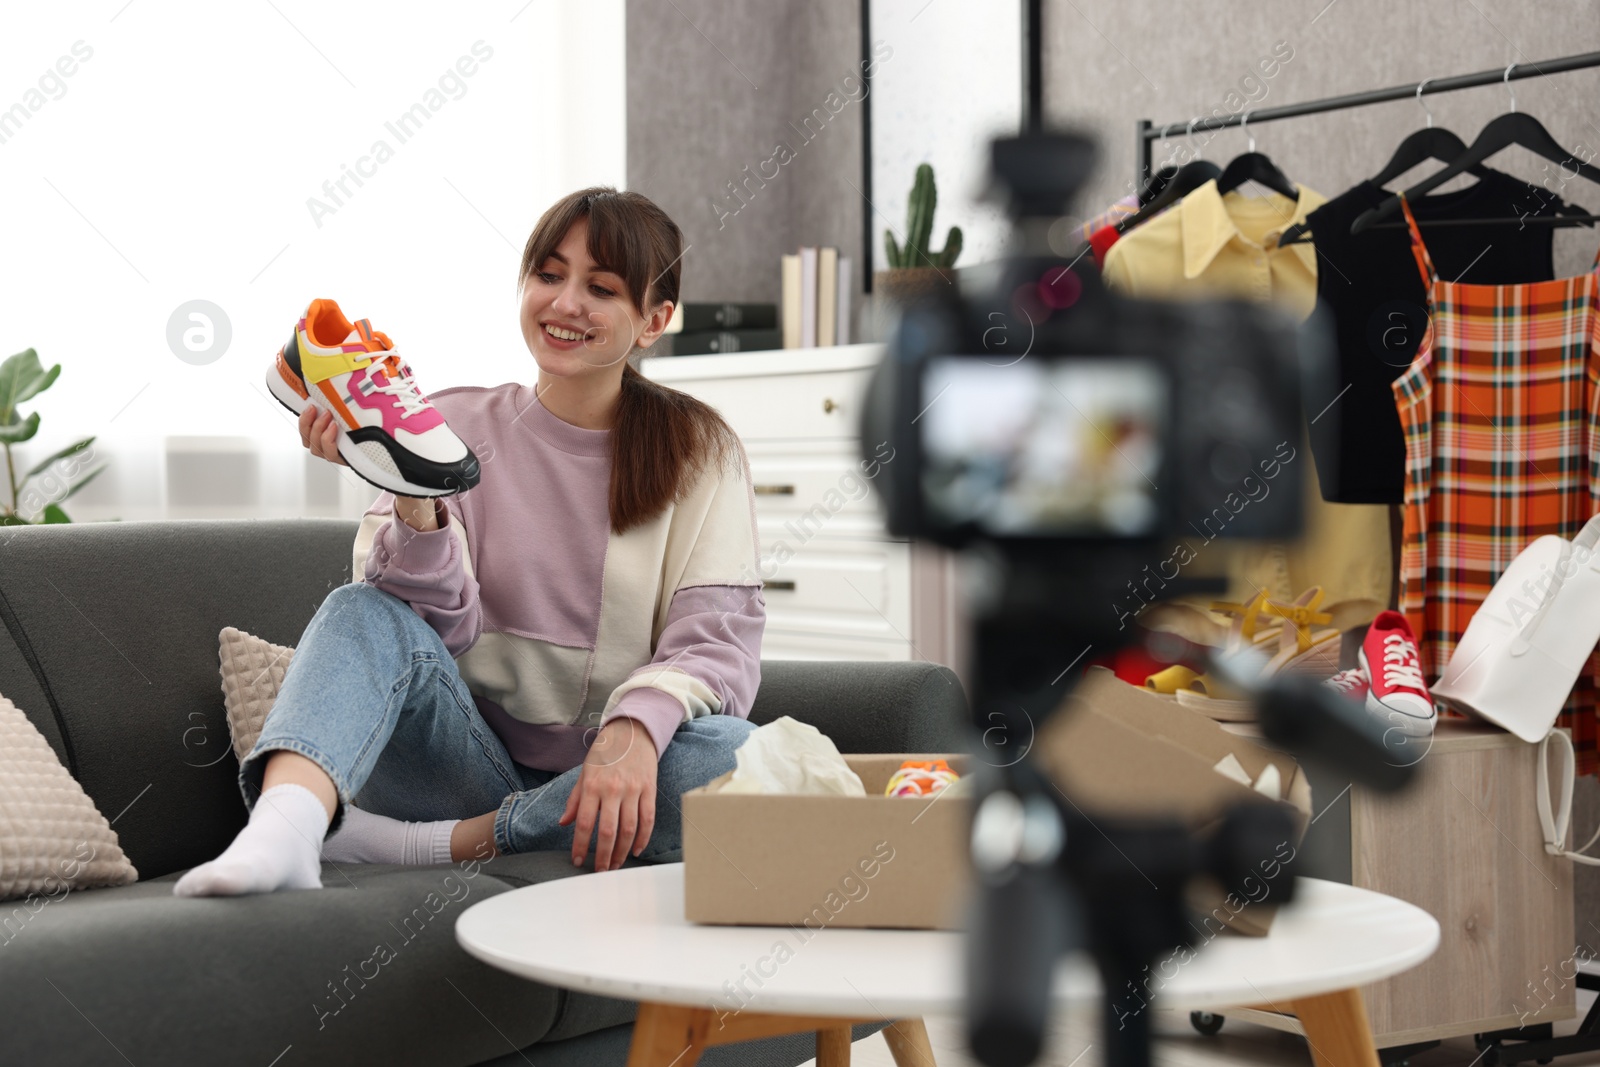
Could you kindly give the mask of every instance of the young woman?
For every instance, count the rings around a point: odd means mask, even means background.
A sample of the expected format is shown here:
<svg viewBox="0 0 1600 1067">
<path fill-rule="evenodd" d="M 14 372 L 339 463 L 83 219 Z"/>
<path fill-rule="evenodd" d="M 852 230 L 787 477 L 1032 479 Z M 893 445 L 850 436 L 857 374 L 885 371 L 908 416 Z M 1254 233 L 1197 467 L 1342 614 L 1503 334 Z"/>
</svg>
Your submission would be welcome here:
<svg viewBox="0 0 1600 1067">
<path fill-rule="evenodd" d="M 273 709 L 238 775 L 251 820 L 221 856 L 186 873 L 174 886 L 178 896 L 228 895 L 320 886 L 320 861 L 438 863 L 534 850 L 565 849 L 580 866 L 593 843 L 596 871 L 618 867 L 629 855 L 657 860 L 681 848 L 680 794 L 732 768 L 759 679 L 759 648 L 765 620 L 748 464 L 737 438 L 712 408 L 639 375 L 626 358 L 662 335 L 679 296 L 682 232 L 654 203 L 636 193 L 593 187 L 569 195 L 544 214 L 526 244 L 520 268 L 522 333 L 538 367 L 537 383 L 443 389 L 427 398 L 480 459 L 480 482 L 465 494 L 429 499 L 382 494 L 363 518 L 354 548 L 353 581 L 329 594 L 302 635 Z M 312 453 L 338 463 L 338 425 L 314 405 L 301 414 L 300 433 Z"/>
</svg>

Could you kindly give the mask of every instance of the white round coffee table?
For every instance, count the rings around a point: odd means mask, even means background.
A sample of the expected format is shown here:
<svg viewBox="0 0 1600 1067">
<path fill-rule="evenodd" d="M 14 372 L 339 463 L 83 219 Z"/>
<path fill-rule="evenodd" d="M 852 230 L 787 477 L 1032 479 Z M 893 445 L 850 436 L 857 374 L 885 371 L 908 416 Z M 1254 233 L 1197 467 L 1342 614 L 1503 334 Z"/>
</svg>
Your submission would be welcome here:
<svg viewBox="0 0 1600 1067">
<path fill-rule="evenodd" d="M 455 923 L 457 941 L 473 956 L 509 972 L 553 985 L 641 1002 L 628 1067 L 690 1067 L 705 1047 L 786 1033 L 818 1031 L 818 1067 L 848 1064 L 851 1024 L 898 1019 L 884 1032 L 899 1067 L 929 1067 L 933 1058 L 920 1017 L 962 1014 L 964 1002 L 964 937 L 958 932 L 696 925 L 684 920 L 682 864 L 668 864 L 576 876 L 500 894 L 468 908 Z M 1268 937 L 1220 935 L 1206 944 L 1155 993 L 1158 1007 L 1183 1009 L 1261 1007 L 1298 1016 L 1318 1065 L 1378 1065 L 1359 986 L 1406 970 L 1430 956 L 1440 941 L 1439 923 L 1418 907 L 1369 890 L 1313 879 L 1300 879 L 1296 902 L 1280 909 Z M 1086 959 L 1064 959 L 1057 967 L 1053 995 L 1058 1006 L 1089 1002 L 1100 996 L 1099 980 Z"/>
</svg>

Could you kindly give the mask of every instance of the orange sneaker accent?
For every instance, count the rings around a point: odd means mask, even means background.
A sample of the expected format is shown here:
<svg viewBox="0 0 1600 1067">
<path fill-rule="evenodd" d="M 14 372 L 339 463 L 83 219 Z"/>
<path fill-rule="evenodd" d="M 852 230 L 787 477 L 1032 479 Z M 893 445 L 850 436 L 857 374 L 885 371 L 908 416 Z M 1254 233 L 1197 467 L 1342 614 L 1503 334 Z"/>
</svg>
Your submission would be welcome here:
<svg viewBox="0 0 1600 1067">
<path fill-rule="evenodd" d="M 890 779 L 885 790 L 885 796 L 928 796 L 939 792 L 959 779 L 959 775 L 952 771 L 944 759 L 930 761 L 905 760 Z"/>
<path fill-rule="evenodd" d="M 369 320 L 363 319 L 356 322 L 353 328 L 362 339 L 367 352 L 385 351 L 393 347 L 386 335 L 372 330 Z"/>
<path fill-rule="evenodd" d="M 338 350 L 353 328 L 335 301 L 327 299 L 314 299 L 306 313 L 307 333 L 311 341 L 321 348 Z"/>
<path fill-rule="evenodd" d="M 282 349 L 280 349 L 276 359 L 277 368 L 280 375 L 288 386 L 301 398 L 309 400 L 309 394 L 298 375 L 294 373 L 285 360 Z"/>
<path fill-rule="evenodd" d="M 332 386 L 326 380 L 316 384 L 322 393 L 328 398 L 334 409 L 344 420 L 347 428 L 351 430 L 360 428 L 362 424 L 352 413 Z"/>
</svg>

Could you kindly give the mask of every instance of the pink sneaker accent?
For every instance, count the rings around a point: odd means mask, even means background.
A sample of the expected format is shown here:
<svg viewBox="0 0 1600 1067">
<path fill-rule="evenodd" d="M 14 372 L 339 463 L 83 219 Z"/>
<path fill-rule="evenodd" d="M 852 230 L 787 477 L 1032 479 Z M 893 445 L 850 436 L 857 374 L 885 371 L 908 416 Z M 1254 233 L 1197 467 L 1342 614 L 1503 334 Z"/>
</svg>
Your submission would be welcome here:
<svg viewBox="0 0 1600 1067">
<path fill-rule="evenodd" d="M 385 358 L 376 358 L 367 367 L 356 370 L 351 376 L 348 385 L 350 401 L 363 408 L 377 411 L 383 419 L 383 430 L 391 435 L 402 428 L 413 434 L 420 434 L 444 423 L 443 417 L 419 391 L 409 373 L 409 367 L 390 356 Z"/>
</svg>

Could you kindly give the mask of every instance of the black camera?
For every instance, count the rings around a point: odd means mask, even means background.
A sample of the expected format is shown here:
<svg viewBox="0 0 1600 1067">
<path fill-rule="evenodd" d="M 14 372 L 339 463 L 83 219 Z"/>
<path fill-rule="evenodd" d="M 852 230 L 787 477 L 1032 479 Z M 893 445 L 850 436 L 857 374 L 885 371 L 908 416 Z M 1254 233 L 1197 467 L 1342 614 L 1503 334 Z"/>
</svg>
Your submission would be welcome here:
<svg viewBox="0 0 1600 1067">
<path fill-rule="evenodd" d="M 1062 708 L 1082 655 L 1139 639 L 1122 604 L 1135 581 L 1164 597 L 1217 589 L 1221 578 L 1181 574 L 1185 550 L 1218 538 L 1293 539 L 1302 526 L 1301 385 L 1331 363 L 1327 343 L 1269 308 L 1237 301 L 1155 302 L 1122 298 L 1057 248 L 1069 202 L 1094 162 L 1093 142 L 1071 134 L 1037 132 L 993 142 L 993 175 L 1010 202 L 1019 249 L 904 311 L 868 388 L 860 432 L 865 449 L 890 443 L 899 459 L 876 480 L 890 532 L 964 550 L 972 582 L 971 703 L 974 730 L 1026 738 Z M 1086 811 L 1070 800 L 1073 784 L 1053 780 L 1025 754 L 1000 766 L 977 761 L 972 853 L 980 884 L 969 922 L 968 1042 L 987 1067 L 1025 1067 L 1040 1053 L 1054 960 L 1078 949 L 1093 956 L 1107 992 L 1129 987 L 1158 954 L 1192 940 L 1183 889 L 1193 879 L 1209 878 L 1227 890 L 1293 831 L 1276 805 L 1244 803 L 1202 834 L 1177 819 Z M 1385 762 L 1382 724 L 1310 677 L 1254 681 L 1208 650 L 1196 649 L 1197 660 L 1255 696 L 1263 735 L 1297 755 L 1320 756 L 1363 783 L 1397 789 L 1411 771 Z M 1112 1067 L 1142 1067 L 1150 1061 L 1148 1013 L 1124 1023 L 1107 998 L 1103 1046 Z M 1293 872 L 1280 885 L 1279 901 L 1293 899 Z"/>
</svg>

